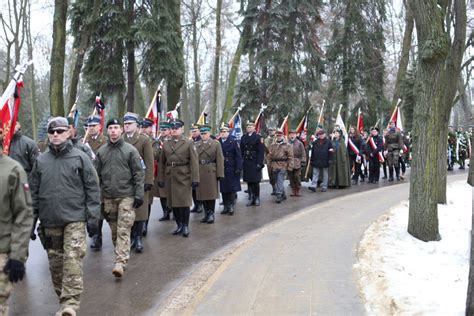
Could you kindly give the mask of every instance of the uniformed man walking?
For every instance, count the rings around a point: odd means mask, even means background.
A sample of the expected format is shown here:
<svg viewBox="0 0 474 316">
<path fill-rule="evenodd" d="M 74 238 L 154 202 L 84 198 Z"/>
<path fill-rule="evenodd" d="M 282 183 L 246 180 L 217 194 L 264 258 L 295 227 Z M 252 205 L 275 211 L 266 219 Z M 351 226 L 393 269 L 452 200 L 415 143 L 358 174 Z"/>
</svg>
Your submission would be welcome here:
<svg viewBox="0 0 474 316">
<path fill-rule="evenodd" d="M 162 154 L 162 148 L 164 142 L 170 139 L 170 124 L 167 122 L 161 122 L 160 125 L 160 135 L 155 141 L 154 139 L 153 145 L 154 157 L 157 164 L 157 173 L 155 179 L 155 183 L 153 189 L 153 193 L 154 197 L 158 197 L 160 199 L 160 203 L 163 211 L 163 216 L 158 221 L 165 221 L 170 220 L 170 216 L 171 210 L 167 203 L 166 186 L 166 182 L 164 182 L 164 187 L 158 186 L 158 171 L 160 158 Z"/>
<path fill-rule="evenodd" d="M 135 147 L 125 142 L 122 136 L 123 130 L 118 119 L 110 119 L 106 125 L 108 137 L 108 143 L 99 149 L 95 162 L 99 178 L 104 206 L 103 212 L 103 216 L 110 225 L 115 252 L 114 266 L 112 273 L 117 277 L 122 277 L 123 273 L 127 266 L 130 254 L 130 245 L 131 229 L 135 220 L 135 209 L 139 208 L 144 203 L 144 175 L 140 157 L 138 152 Z"/>
<path fill-rule="evenodd" d="M 291 130 L 289 134 L 289 144 L 293 146 L 293 170 L 288 171 L 288 177 L 290 182 L 290 186 L 293 191 L 291 196 L 295 196 L 300 197 L 301 182 L 302 168 L 306 163 L 307 159 L 306 158 L 306 150 L 302 141 L 297 138 L 297 134 L 296 130 Z"/>
<path fill-rule="evenodd" d="M 246 126 L 246 134 L 243 135 L 241 139 L 241 151 L 243 158 L 243 180 L 248 184 L 248 192 L 250 196 L 250 200 L 247 204 L 247 206 L 253 206 L 251 205 L 260 206 L 260 184 L 262 177 L 262 172 L 264 156 L 264 146 L 260 135 L 255 132 L 255 124 L 252 122 L 248 122 Z"/>
<path fill-rule="evenodd" d="M 196 191 L 194 188 L 192 191 L 193 204 L 193 208 L 189 211 L 192 213 L 202 213 L 204 208 L 202 202 L 198 200 L 196 195 Z M 199 127 L 200 126 L 196 124 L 192 124 L 190 127 L 191 138 L 194 143 L 195 144 L 202 139 Z"/>
<path fill-rule="evenodd" d="M 95 155 L 92 151 L 90 147 L 84 144 L 79 140 L 81 139 L 77 134 L 77 126 L 75 126 L 75 123 L 72 117 L 67 117 L 68 122 L 69 126 L 69 136 L 74 148 L 84 152 L 91 160 L 95 160 Z"/>
<path fill-rule="evenodd" d="M 148 203 L 148 214 L 147 219 L 144 224 L 142 231 L 142 236 L 146 237 L 148 230 L 148 225 L 151 213 L 151 209 L 154 199 L 154 189 L 156 180 L 157 172 L 157 162 L 155 156 L 155 150 L 153 146 L 154 142 L 155 142 L 153 134 L 153 128 L 154 121 L 148 118 L 143 118 L 140 125 L 141 125 L 140 132 L 144 136 L 148 137 L 152 145 L 153 159 L 153 187 L 150 192 L 146 192 Z M 139 251 L 137 248 L 136 247 L 137 251 Z"/>
<path fill-rule="evenodd" d="M 387 134 L 385 141 L 385 151 L 386 155 L 389 174 L 389 181 L 394 181 L 394 168 L 395 170 L 397 180 L 400 180 L 400 171 L 399 160 L 400 150 L 403 149 L 403 139 L 401 134 L 396 130 L 395 123 L 390 121 L 390 127 Z"/>
<path fill-rule="evenodd" d="M 86 143 L 91 149 L 95 157 L 99 149 L 107 142 L 107 138 L 100 132 L 100 123 L 101 119 L 100 116 L 96 115 L 88 118 L 86 123 L 88 127 L 88 131 L 87 136 L 84 143 Z M 91 248 L 97 251 L 101 249 L 102 245 L 102 237 L 103 217 L 99 221 L 97 233 L 96 235 L 92 237 L 92 241 L 90 247 Z M 101 209 L 103 209 L 103 203 L 101 203 Z"/>
<path fill-rule="evenodd" d="M 276 139 L 274 143 L 270 145 L 268 157 L 270 163 L 276 183 L 276 203 L 281 203 L 282 201 L 286 200 L 286 196 L 284 186 L 284 180 L 286 179 L 286 175 L 288 171 L 292 172 L 294 167 L 293 152 L 293 145 L 289 144 L 285 139 L 284 133 L 281 129 L 276 132 Z"/>
<path fill-rule="evenodd" d="M 27 256 L 30 233 L 33 221 L 33 215 L 27 175 L 20 163 L 3 154 L 0 149 L 0 217 L 2 220 L 0 222 L 0 290 L 0 316 L 8 316 L 8 305 L 7 301 L 11 293 L 13 287 L 12 283 L 15 283 L 23 279 L 25 272 L 25 263 Z M 0 127 L 0 147 L 2 146 L 3 140 L 3 132 Z"/>
<path fill-rule="evenodd" d="M 160 160 L 158 176 L 160 187 L 165 187 L 165 182 L 167 191 L 166 193 L 168 206 L 172 208 L 173 214 L 178 228 L 171 234 L 176 235 L 182 234 L 185 238 L 189 236 L 189 225 L 190 207 L 192 203 L 192 189 L 199 185 L 199 168 L 197 152 L 192 141 L 187 139 L 183 136 L 183 127 L 184 123 L 180 120 L 176 119 L 170 121 L 171 135 L 171 139 L 163 143 L 163 151 Z"/>
<path fill-rule="evenodd" d="M 201 202 L 204 208 L 205 215 L 201 222 L 210 224 L 214 223 L 215 217 L 215 200 L 219 198 L 219 194 L 218 181 L 222 181 L 224 178 L 224 160 L 222 150 L 219 142 L 210 137 L 211 126 L 200 126 L 201 140 L 195 143 L 196 150 L 198 155 L 199 165 L 199 172 L 200 184 L 196 189 L 196 199 Z"/>
<path fill-rule="evenodd" d="M 89 227 L 90 234 L 95 234 L 100 208 L 100 195 L 97 174 L 88 156 L 84 153 L 74 148 L 69 140 L 69 127 L 67 119 L 62 117 L 54 117 L 49 121 L 47 128 L 49 141 L 49 150 L 37 158 L 31 173 L 31 192 L 34 212 L 41 222 L 39 229 L 39 234 L 43 245 L 47 252 L 52 280 L 61 307 L 58 313 L 62 315 L 74 315 L 79 308 L 81 295 L 83 290 L 82 269 L 82 260 L 86 252 L 86 221 Z"/>
<path fill-rule="evenodd" d="M 234 215 L 234 210 L 235 196 L 237 192 L 241 191 L 241 186 L 240 181 L 242 170 L 242 155 L 237 141 L 229 136 L 229 127 L 224 125 L 220 129 L 220 136 L 219 141 L 221 145 L 224 158 L 224 179 L 220 183 L 220 191 L 222 195 L 224 208 L 221 214 L 225 214 Z"/>
<path fill-rule="evenodd" d="M 140 134 L 138 128 L 138 115 L 129 112 L 124 115 L 124 131 L 125 133 L 123 137 L 126 142 L 134 146 L 137 150 L 140 156 L 145 178 L 144 181 L 144 189 L 145 193 L 143 205 L 135 210 L 135 222 L 132 229 L 132 243 L 131 247 L 135 248 L 136 252 L 141 253 L 143 250 L 142 236 L 145 228 L 145 224 L 148 219 L 148 200 L 154 196 L 150 195 L 154 180 L 154 160 L 151 140 L 146 136 Z"/>
</svg>

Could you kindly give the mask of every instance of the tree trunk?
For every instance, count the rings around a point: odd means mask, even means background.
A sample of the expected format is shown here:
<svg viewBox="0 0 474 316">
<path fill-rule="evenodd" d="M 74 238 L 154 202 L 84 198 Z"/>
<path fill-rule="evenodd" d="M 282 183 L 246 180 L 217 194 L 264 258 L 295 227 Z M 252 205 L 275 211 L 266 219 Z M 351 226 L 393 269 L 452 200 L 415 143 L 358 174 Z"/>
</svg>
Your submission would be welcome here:
<svg viewBox="0 0 474 316">
<path fill-rule="evenodd" d="M 446 145 L 442 145 L 447 138 L 447 128 L 449 115 L 456 90 L 456 79 L 453 85 L 451 78 L 457 78 L 460 72 L 466 28 L 466 8 L 464 0 L 453 0 L 455 24 L 454 39 L 451 46 L 450 39 L 450 33 L 445 32 L 443 11 L 438 6 L 436 1 L 424 0 L 411 0 L 411 4 L 416 25 L 417 35 L 419 45 L 416 81 L 417 92 L 414 116 L 413 143 L 413 161 L 410 182 L 410 194 L 408 232 L 415 237 L 424 241 L 431 241 L 440 240 L 437 209 L 438 201 L 442 200 L 440 189 L 443 177 L 446 173 Z"/>
<path fill-rule="evenodd" d="M 221 22 L 222 4 L 222 0 L 217 0 L 216 15 L 216 44 L 214 60 L 213 83 L 213 95 L 212 100 L 211 121 L 211 125 L 213 130 L 215 130 L 218 123 L 217 112 L 218 95 L 219 87 L 219 78 L 220 70 L 219 72 L 221 53 Z"/>
<path fill-rule="evenodd" d="M 199 66 L 199 46 L 198 35 L 197 20 L 199 16 L 200 8 L 200 4 L 192 0 L 191 3 L 191 12 L 192 34 L 192 39 L 193 61 L 194 83 L 194 101 L 193 118 L 196 122 L 200 114 L 201 109 L 200 105 L 201 97 L 201 92 Z"/>
<path fill-rule="evenodd" d="M 400 97 L 401 83 L 405 79 L 408 66 L 410 58 L 410 51 L 412 40 L 412 36 L 414 25 L 413 14 L 411 8 L 411 6 L 407 4 L 407 0 L 404 1 L 405 13 L 405 27 L 402 45 L 401 55 L 395 85 L 394 93 L 392 101 L 392 106 L 395 107 Z"/>
<path fill-rule="evenodd" d="M 185 124 L 184 129 L 187 132 L 193 120 L 191 119 L 192 117 L 189 107 L 189 100 L 187 90 L 187 78 L 186 73 L 188 72 L 185 72 L 184 79 L 184 81 L 182 89 L 182 101 L 181 106 L 182 108 L 180 114 L 181 112 L 181 118 Z"/>
<path fill-rule="evenodd" d="M 127 112 L 134 112 L 135 92 L 135 53 L 134 36 L 131 27 L 134 21 L 134 1 L 130 1 L 128 11 L 129 17 L 129 27 L 130 27 L 128 36 L 130 37 L 126 43 L 127 59 Z"/>
<path fill-rule="evenodd" d="M 471 226 L 471 234 L 470 257 L 470 263 L 468 281 L 468 286 L 466 304 L 466 311 L 465 315 L 468 316 L 474 315 L 474 243 L 471 241 L 474 241 L 474 209 L 473 207 L 471 218 L 472 223 Z M 474 195 L 471 195 L 472 199 L 472 205 L 474 205 Z M 470 164 L 474 163 L 473 162 L 472 156 L 470 162 Z"/>
<path fill-rule="evenodd" d="M 37 141 L 36 115 L 36 96 L 35 77 L 34 64 L 32 64 L 28 70 L 30 74 L 29 86 L 30 88 L 30 105 L 32 134 L 33 140 Z M 31 32 L 31 3 L 28 3 L 28 9 L 26 33 L 27 49 L 28 59 L 33 61 L 33 48 Z"/>
<path fill-rule="evenodd" d="M 53 22 L 53 42 L 51 54 L 50 83 L 50 100 L 51 116 L 65 116 L 64 105 L 63 85 L 64 77 L 65 51 L 67 14 L 68 0 L 55 0 L 55 6 Z"/>
<path fill-rule="evenodd" d="M 148 105 L 145 100 L 142 87 L 140 83 L 139 77 L 137 76 L 135 80 L 135 107 L 136 113 L 146 115 L 146 112 L 148 108 Z M 136 61 L 135 64 L 135 71 L 134 69 L 135 75 L 139 73 L 138 67 Z"/>
</svg>

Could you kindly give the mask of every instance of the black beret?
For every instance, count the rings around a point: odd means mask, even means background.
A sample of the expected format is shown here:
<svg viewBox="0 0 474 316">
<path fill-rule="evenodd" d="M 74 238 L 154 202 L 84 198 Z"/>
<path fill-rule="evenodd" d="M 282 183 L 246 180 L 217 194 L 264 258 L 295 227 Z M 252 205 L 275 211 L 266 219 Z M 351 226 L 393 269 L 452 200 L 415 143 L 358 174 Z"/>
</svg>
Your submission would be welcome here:
<svg viewBox="0 0 474 316">
<path fill-rule="evenodd" d="M 107 122 L 106 127 L 107 128 L 111 125 L 120 125 L 121 127 L 121 123 L 120 120 L 116 118 L 111 118 L 113 119 L 109 119 Z"/>
</svg>

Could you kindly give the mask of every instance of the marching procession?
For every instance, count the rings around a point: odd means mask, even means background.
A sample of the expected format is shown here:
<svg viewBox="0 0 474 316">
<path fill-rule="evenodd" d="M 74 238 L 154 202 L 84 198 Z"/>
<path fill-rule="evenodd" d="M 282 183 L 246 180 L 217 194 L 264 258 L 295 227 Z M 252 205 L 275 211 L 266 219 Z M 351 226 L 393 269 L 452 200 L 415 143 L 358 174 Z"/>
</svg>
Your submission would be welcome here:
<svg viewBox="0 0 474 316">
<path fill-rule="evenodd" d="M 260 207 L 260 186 L 267 172 L 275 203 L 282 203 L 288 199 L 284 182 L 288 178 L 291 198 L 301 197 L 302 180 L 309 181 L 308 193 L 325 192 L 330 188 L 341 189 L 364 182 L 376 184 L 380 181 L 380 168 L 386 181 L 399 181 L 404 179 L 407 166 L 410 162 L 410 137 L 392 121 L 381 133 L 378 127 L 371 127 L 370 134 L 360 128 L 350 126 L 348 134 L 339 124 L 330 133 L 319 125 L 309 140 L 297 129 L 267 127 L 265 138 L 256 131 L 256 122 L 248 121 L 241 139 L 236 138 L 228 124 L 222 124 L 217 135 L 213 136 L 211 126 L 192 124 L 190 137 L 184 136 L 184 121 L 174 118 L 159 123 L 159 133 L 154 135 L 152 125 L 157 122 L 129 112 L 122 119 L 111 118 L 104 125 L 107 137 L 101 133 L 101 117 L 95 114 L 87 118 L 85 137 L 79 137 L 76 124 L 71 118 L 57 117 L 50 118 L 47 125 L 47 139 L 37 144 L 21 132 L 21 124 L 17 124 L 10 145 L 9 155 L 0 154 L 1 186 L 0 206 L 2 232 L 0 240 L 0 264 L 6 267 L 0 276 L 0 315 L 8 315 L 7 300 L 12 289 L 12 284 L 23 279 L 28 251 L 28 241 L 38 236 L 47 254 L 53 287 L 57 295 L 60 307 L 57 315 L 75 315 L 80 306 L 83 289 L 83 272 L 82 261 L 86 253 L 86 233 L 90 238 L 90 249 L 101 252 L 103 238 L 102 229 L 104 220 L 109 224 L 114 248 L 114 263 L 112 273 L 118 280 L 124 276 L 131 252 L 140 253 L 146 251 L 142 239 L 147 236 L 152 203 L 159 198 L 163 213 L 159 221 L 175 220 L 176 226 L 173 235 L 187 237 L 191 236 L 190 213 L 202 213 L 201 224 L 212 224 L 216 222 L 215 212 L 229 216 L 238 215 L 237 195 L 241 190 L 241 180 L 247 184 L 247 207 Z M 465 161 L 470 155 L 470 133 L 460 128 L 456 132 L 450 127 L 448 139 L 448 168 L 453 171 L 454 163 L 458 163 L 460 169 L 465 168 Z M 222 197 L 222 211 L 215 203 Z"/>
</svg>

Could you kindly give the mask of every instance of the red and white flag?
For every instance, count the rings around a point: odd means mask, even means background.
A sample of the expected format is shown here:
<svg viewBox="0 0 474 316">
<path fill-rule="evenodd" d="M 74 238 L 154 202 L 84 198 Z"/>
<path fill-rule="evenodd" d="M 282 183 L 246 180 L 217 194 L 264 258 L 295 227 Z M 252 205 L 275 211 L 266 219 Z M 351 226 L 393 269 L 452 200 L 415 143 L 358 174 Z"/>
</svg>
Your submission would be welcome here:
<svg viewBox="0 0 474 316">
<path fill-rule="evenodd" d="M 360 108 L 359 108 L 358 112 L 357 125 L 357 129 L 360 133 L 362 131 L 364 127 L 363 123 L 363 119 L 362 114 Z"/>
<path fill-rule="evenodd" d="M 2 107 L 0 110 L 0 122 L 2 123 L 2 127 L 4 136 L 3 143 L 3 153 L 8 155 L 10 150 L 10 144 L 15 131 L 16 123 L 18 119 L 18 115 L 20 104 L 20 89 L 24 87 L 22 79 L 16 81 L 16 82 L 12 80 L 2 96 Z"/>
<path fill-rule="evenodd" d="M 306 146 L 308 142 L 307 137 L 307 132 L 308 116 L 306 113 L 305 115 L 299 124 L 296 130 L 297 134 L 298 135 L 300 140 L 301 140 Z"/>
</svg>

